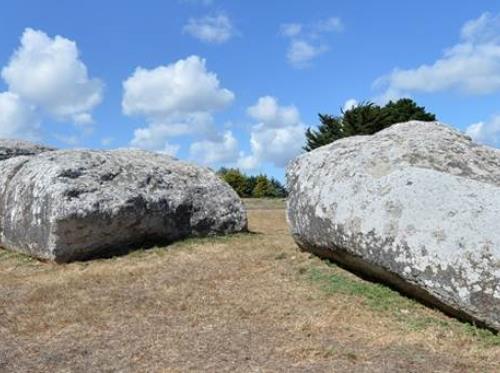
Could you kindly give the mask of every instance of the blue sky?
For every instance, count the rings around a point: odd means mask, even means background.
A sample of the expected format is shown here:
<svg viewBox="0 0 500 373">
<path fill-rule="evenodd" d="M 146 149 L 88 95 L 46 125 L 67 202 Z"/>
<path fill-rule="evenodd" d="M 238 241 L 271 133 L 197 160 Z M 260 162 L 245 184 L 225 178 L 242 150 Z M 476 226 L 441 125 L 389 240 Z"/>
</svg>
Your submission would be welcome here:
<svg viewBox="0 0 500 373">
<path fill-rule="evenodd" d="M 366 100 L 382 103 L 389 99 L 410 96 L 436 114 L 440 120 L 467 132 L 478 141 L 498 147 L 500 141 L 500 3 L 489 1 L 459 2 L 446 0 L 409 2 L 397 1 L 247 1 L 221 0 L 123 1 L 5 0 L 0 11 L 0 137 L 21 137 L 61 147 L 115 148 L 132 146 L 174 154 L 178 157 L 217 168 L 222 165 L 244 168 L 249 173 L 265 172 L 282 179 L 284 164 L 302 150 L 304 128 L 317 125 L 317 112 L 337 114 L 342 106 Z"/>
</svg>

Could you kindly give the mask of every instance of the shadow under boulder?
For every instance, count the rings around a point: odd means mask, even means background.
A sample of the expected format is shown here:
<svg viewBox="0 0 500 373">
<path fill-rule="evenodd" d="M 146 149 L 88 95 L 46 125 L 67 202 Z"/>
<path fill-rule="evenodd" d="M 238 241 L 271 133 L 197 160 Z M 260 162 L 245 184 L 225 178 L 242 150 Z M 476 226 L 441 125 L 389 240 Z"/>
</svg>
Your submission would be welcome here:
<svg viewBox="0 0 500 373">
<path fill-rule="evenodd" d="M 106 256 L 111 252 L 123 250 L 137 245 L 170 242 L 190 236 L 205 236 L 246 231 L 247 227 L 246 211 L 241 201 L 231 187 L 221 180 L 211 170 L 180 161 L 168 156 L 137 150 L 126 149 L 110 151 L 72 150 L 51 151 L 32 157 L 20 156 L 0 162 L 0 246 L 43 259 L 64 262 L 98 256 Z"/>
</svg>

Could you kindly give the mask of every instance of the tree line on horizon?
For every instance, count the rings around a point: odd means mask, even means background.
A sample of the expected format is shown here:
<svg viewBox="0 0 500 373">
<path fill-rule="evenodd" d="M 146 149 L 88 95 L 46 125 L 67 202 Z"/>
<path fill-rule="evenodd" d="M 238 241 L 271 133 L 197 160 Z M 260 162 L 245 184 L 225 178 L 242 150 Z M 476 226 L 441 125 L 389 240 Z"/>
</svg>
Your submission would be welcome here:
<svg viewBox="0 0 500 373">
<path fill-rule="evenodd" d="M 240 197 L 245 198 L 283 198 L 287 197 L 287 192 L 283 184 L 276 179 L 262 174 L 256 176 L 248 175 L 236 168 L 228 168 L 222 167 L 216 173 L 233 188 Z"/>
</svg>

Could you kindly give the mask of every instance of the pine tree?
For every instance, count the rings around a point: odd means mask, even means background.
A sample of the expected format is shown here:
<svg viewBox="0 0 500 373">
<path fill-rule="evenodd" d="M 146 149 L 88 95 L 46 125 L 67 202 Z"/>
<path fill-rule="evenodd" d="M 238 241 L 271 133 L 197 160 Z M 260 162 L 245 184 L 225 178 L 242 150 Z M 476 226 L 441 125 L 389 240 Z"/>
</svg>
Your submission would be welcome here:
<svg viewBox="0 0 500 373">
<path fill-rule="evenodd" d="M 394 124 L 411 120 L 430 121 L 436 120 L 436 116 L 426 111 L 424 107 L 418 106 L 412 99 L 404 98 L 395 102 L 391 101 L 386 105 L 382 107 L 370 102 L 365 102 L 346 111 L 341 111 L 341 115 L 336 117 L 326 114 L 319 114 L 320 124 L 316 130 L 308 128 L 306 132 L 306 143 L 305 150 L 310 151 L 316 148 L 330 143 L 342 138 L 357 135 L 371 135 Z"/>
<path fill-rule="evenodd" d="M 388 113 L 389 117 L 388 121 L 392 123 L 396 123 L 405 122 L 410 120 L 431 121 L 435 121 L 436 117 L 434 114 L 426 112 L 424 107 L 419 106 L 412 100 L 407 98 L 403 98 L 395 102 L 391 101 L 385 106 L 384 110 Z"/>
<path fill-rule="evenodd" d="M 216 173 L 233 188 L 240 197 L 273 198 L 283 198 L 287 196 L 286 188 L 275 178 L 270 178 L 265 175 L 253 176 L 248 176 L 238 169 L 232 168 L 226 168 L 222 167 Z"/>
<path fill-rule="evenodd" d="M 246 185 L 247 179 L 245 175 L 241 173 L 238 169 L 230 169 L 222 168 L 217 172 L 221 177 L 221 178 L 229 184 L 237 193 L 241 197 L 246 197 L 251 195 L 246 195 Z"/>
<path fill-rule="evenodd" d="M 354 107 L 353 108 L 342 113 L 342 133 L 343 137 L 346 137 L 360 135 L 370 135 L 379 131 L 385 128 L 389 125 L 388 118 L 389 120 L 389 114 L 381 107 L 370 102 L 366 102 Z"/>
<path fill-rule="evenodd" d="M 334 141 L 343 137 L 342 126 L 342 118 L 329 115 L 325 114 L 318 114 L 321 123 L 317 131 L 311 130 L 309 127 L 306 131 L 306 139 L 307 143 L 303 150 L 310 151 L 317 147 L 328 144 Z"/>
<path fill-rule="evenodd" d="M 257 176 L 256 184 L 253 192 L 253 196 L 257 198 L 270 197 L 272 197 L 273 193 L 273 187 L 271 183 L 267 177 L 263 175 L 258 175 L 260 176 Z"/>
</svg>

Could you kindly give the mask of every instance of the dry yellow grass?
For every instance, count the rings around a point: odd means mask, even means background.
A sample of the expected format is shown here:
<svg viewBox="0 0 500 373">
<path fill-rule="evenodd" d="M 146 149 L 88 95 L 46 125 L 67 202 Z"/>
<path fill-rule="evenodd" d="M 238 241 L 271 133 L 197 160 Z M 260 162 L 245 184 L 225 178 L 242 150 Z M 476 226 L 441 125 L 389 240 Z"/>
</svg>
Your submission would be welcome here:
<svg viewBox="0 0 500 373">
<path fill-rule="evenodd" d="M 249 201 L 250 228 L 254 233 L 211 239 L 188 240 L 166 247 L 134 252 L 120 257 L 61 265 L 44 263 L 0 250 L 0 372 L 90 372 L 113 371 L 127 372 L 242 371 L 409 372 L 471 372 L 498 371 L 500 359 L 500 337 L 466 325 L 400 296 L 384 287 L 368 283 L 338 268 L 309 255 L 298 251 L 287 231 L 282 204 L 271 201 Z"/>
</svg>

